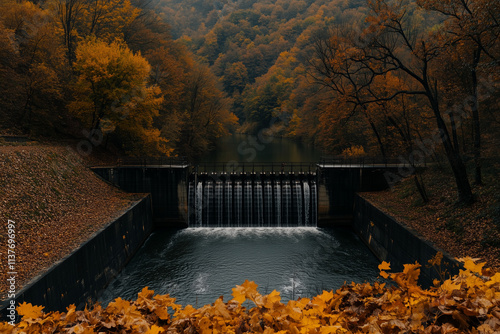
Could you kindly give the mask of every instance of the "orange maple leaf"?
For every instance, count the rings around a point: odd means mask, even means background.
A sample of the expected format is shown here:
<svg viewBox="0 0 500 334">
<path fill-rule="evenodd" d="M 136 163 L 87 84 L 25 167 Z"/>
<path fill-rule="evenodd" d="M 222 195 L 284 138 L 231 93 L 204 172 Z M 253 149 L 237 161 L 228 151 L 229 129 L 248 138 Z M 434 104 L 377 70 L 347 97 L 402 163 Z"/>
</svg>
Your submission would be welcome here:
<svg viewBox="0 0 500 334">
<path fill-rule="evenodd" d="M 381 270 L 388 270 L 392 269 L 390 267 L 390 261 L 389 263 L 385 261 L 383 261 L 379 266 L 378 264 L 378 269 Z"/>
<path fill-rule="evenodd" d="M 246 280 L 245 281 L 242 285 L 237 285 L 236 287 L 232 289 L 233 293 L 232 294 L 234 298 L 234 300 L 240 303 L 240 304 L 244 302 L 247 298 L 253 299 L 260 294 L 258 294 L 257 290 L 256 290 L 258 286 L 255 282 Z"/>
<path fill-rule="evenodd" d="M 23 303 L 19 305 L 16 309 L 18 314 L 22 316 L 24 320 L 25 319 L 29 319 L 27 318 L 36 319 L 41 318 L 43 314 L 43 306 L 34 306 L 30 303 L 23 302 Z"/>
<path fill-rule="evenodd" d="M 165 330 L 161 327 L 154 325 L 144 334 L 157 334 L 165 332 Z"/>
<path fill-rule="evenodd" d="M 390 270 L 390 262 L 383 261 L 378 267 L 378 268 L 380 271 L 380 276 L 381 276 L 386 279 L 389 277 L 389 274 L 383 270 Z"/>
<path fill-rule="evenodd" d="M 138 293 L 139 300 L 141 298 L 147 299 L 151 299 L 151 298 L 154 294 L 154 290 L 149 290 L 147 286 L 145 287 L 144 287 L 140 293 Z"/>
<path fill-rule="evenodd" d="M 403 272 L 406 276 L 407 277 L 407 281 L 411 284 L 416 284 L 418 280 L 419 274 L 420 276 L 420 269 L 421 265 L 417 263 L 413 264 L 406 264 L 405 263 Z"/>
<path fill-rule="evenodd" d="M 467 257 L 458 259 L 460 261 L 464 263 L 464 267 L 468 270 L 474 273 L 480 274 L 481 276 L 482 272 L 482 269 L 486 262 L 484 262 L 476 264 L 476 261 L 480 260 L 478 259 L 480 258 L 474 258 Z"/>
</svg>

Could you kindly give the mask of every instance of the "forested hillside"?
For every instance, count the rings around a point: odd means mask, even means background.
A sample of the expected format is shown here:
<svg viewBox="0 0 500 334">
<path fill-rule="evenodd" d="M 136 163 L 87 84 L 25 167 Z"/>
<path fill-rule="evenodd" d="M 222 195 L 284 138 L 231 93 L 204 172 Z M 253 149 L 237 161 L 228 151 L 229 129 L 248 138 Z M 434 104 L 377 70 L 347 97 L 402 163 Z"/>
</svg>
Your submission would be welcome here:
<svg viewBox="0 0 500 334">
<path fill-rule="evenodd" d="M 68 135 L 86 138 L 79 150 L 87 154 L 96 146 L 111 147 L 130 155 L 196 155 L 209 149 L 216 138 L 233 131 L 252 134 L 273 133 L 312 142 L 331 155 L 397 157 L 415 164 L 440 157 L 447 160 L 456 181 L 461 200 L 466 202 L 472 199 L 466 168 L 467 161 L 473 161 L 475 183 L 481 184 L 481 169 L 483 158 L 494 156 L 499 143 L 499 107 L 500 4 L 493 0 L 462 1 L 458 0 L 355 0 L 235 1 L 163 0 L 151 1 L 129 0 L 4 0 L 0 6 L 0 111 L 3 132 L 48 136 Z M 424 201 L 427 196 L 415 180 Z"/>
<path fill-rule="evenodd" d="M 233 110 L 239 118 L 241 123 L 247 125 L 241 131 L 246 132 L 255 132 L 268 126 L 272 118 L 285 113 L 285 120 L 289 120 L 295 110 L 302 109 L 301 105 L 304 101 L 297 101 L 291 94 L 305 96 L 317 89 L 309 86 L 306 80 L 307 61 L 314 52 L 312 42 L 319 35 L 335 24 L 351 24 L 362 21 L 368 10 L 366 1 L 356 1 L 216 1 L 212 2 L 161 0 L 161 4 L 165 19 L 173 28 L 174 34 L 193 50 L 201 59 L 211 66 L 212 71 L 221 79 L 225 90 L 233 99 Z"/>
<path fill-rule="evenodd" d="M 466 170 L 467 160 L 474 160 L 474 182 L 481 185 L 481 163 L 486 154 L 490 158 L 499 141 L 499 69 L 500 3 L 492 0 L 461 1 L 457 0 L 438 1 L 434 0 L 302 1 L 216 1 L 212 2 L 161 0 L 162 14 L 172 26 L 176 37 L 193 51 L 219 77 L 232 100 L 232 109 L 242 124 L 241 132 L 257 134 L 264 129 L 271 128 L 272 132 L 314 142 L 332 155 L 398 157 L 415 164 L 440 158 L 447 160 L 456 181 L 460 200 L 466 202 L 473 200 Z M 416 184 L 424 200 L 428 200 L 425 190 L 416 177 Z"/>
<path fill-rule="evenodd" d="M 35 137 L 72 137 L 83 138 L 76 147 L 81 154 L 89 154 L 97 146 L 115 147 L 119 154 L 140 155 L 191 155 L 207 149 L 215 138 L 225 134 L 238 122 L 230 111 L 226 96 L 219 86 L 217 79 L 206 66 L 195 61 L 187 48 L 171 38 L 170 29 L 151 2 L 122 0 L 72 0 L 22 1 L 6 0 L 0 3 L 0 116 L 2 120 L 0 128 L 5 134 L 28 134 Z"/>
<path fill-rule="evenodd" d="M 488 0 L 469 2 L 449 1 L 441 5 L 435 1 L 366 1 L 362 0 L 340 1 L 302 1 L 196 1 L 161 0 L 162 14 L 172 27 L 173 34 L 205 61 L 224 84 L 224 89 L 233 99 L 233 110 L 245 126 L 242 132 L 255 132 L 269 125 L 274 116 L 287 121 L 286 134 L 313 141 L 334 153 L 362 153 L 366 151 L 373 155 L 392 155 L 408 149 L 407 141 L 431 135 L 425 131 L 436 127 L 431 103 L 425 96 L 418 80 L 401 69 L 388 68 L 384 73 L 375 73 L 368 79 L 363 71 L 355 79 L 349 71 L 362 65 L 358 62 L 342 62 L 341 57 L 357 58 L 356 52 L 379 52 L 375 35 L 392 33 L 390 47 L 398 50 L 404 62 L 410 63 L 414 72 L 421 72 L 421 65 L 426 67 L 428 82 L 436 92 L 443 113 L 461 98 L 478 89 L 473 87 L 471 65 L 490 91 L 497 91 L 498 71 L 498 5 Z M 493 94 L 484 94 L 482 103 L 485 125 L 498 122 L 492 111 L 498 101 L 490 99 Z M 473 141 L 473 125 L 467 122 L 460 129 L 463 149 L 470 152 Z M 392 16 L 398 18 L 393 23 L 402 29 L 401 34 L 385 20 Z M 418 94 L 393 94 L 398 91 L 409 91 L 420 90 Z M 480 23 L 484 25 L 479 32 L 473 27 Z M 364 68 L 379 66 L 374 62 Z M 365 86 L 364 80 L 370 80 L 369 87 Z M 474 50 L 483 53 L 474 57 Z M 470 105 L 465 112 L 472 114 Z M 425 58 L 424 64 L 416 64 Z M 377 95 L 371 99 L 366 95 Z"/>
</svg>

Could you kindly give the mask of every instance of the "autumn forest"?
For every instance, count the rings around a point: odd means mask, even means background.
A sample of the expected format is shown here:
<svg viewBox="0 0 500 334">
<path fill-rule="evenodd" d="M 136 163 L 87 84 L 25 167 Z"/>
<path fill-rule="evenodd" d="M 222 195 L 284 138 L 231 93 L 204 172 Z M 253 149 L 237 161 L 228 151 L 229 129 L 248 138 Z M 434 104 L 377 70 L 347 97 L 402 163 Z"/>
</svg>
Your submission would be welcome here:
<svg viewBox="0 0 500 334">
<path fill-rule="evenodd" d="M 0 323 L 0 333 L 38 333 L 43 332 L 112 333 L 500 333 L 500 71 L 500 0 L 0 0 L 0 211 L 1 229 L 0 298 L 12 321 Z M 195 239 L 177 244 L 161 238 L 158 258 L 141 253 L 138 277 L 156 276 L 163 281 L 186 280 L 197 303 L 183 307 L 169 295 L 156 294 L 144 284 L 135 301 L 116 298 L 105 307 L 93 301 L 143 245 L 155 227 L 202 227 L 214 214 L 217 206 L 218 226 L 249 226 L 253 216 L 264 227 L 264 211 L 281 233 L 314 226 L 314 233 L 340 225 L 364 221 L 352 240 L 365 242 L 378 257 L 377 281 L 345 285 L 328 293 L 310 271 L 332 271 L 324 263 L 331 264 L 350 277 L 369 268 L 367 263 L 354 264 L 346 254 L 363 261 L 361 254 L 330 236 L 323 243 L 315 233 L 310 252 L 296 246 L 305 239 L 249 239 L 252 246 L 227 258 L 248 276 L 254 271 L 242 255 L 255 252 L 259 267 L 267 260 L 282 277 L 292 297 L 285 305 L 278 291 L 259 293 L 255 282 L 248 280 L 232 289 L 232 298 L 225 302 L 222 297 L 198 309 L 198 295 L 207 294 L 210 276 L 227 285 L 220 258 L 232 253 L 223 248 L 212 262 L 207 250 L 219 247 L 223 239 L 201 236 L 213 242 L 189 248 Z M 307 176 L 301 164 L 273 161 L 271 174 L 258 173 L 197 170 L 196 160 L 226 138 L 246 138 L 300 144 L 332 164 L 309 164 Z M 317 283 L 318 296 L 294 299 L 301 274 Z M 289 275 L 274 265 L 278 248 L 290 260 L 308 267 Z M 183 252 L 198 257 L 209 269 L 172 258 Z M 424 287 L 417 281 L 424 266 L 438 274 Z M 74 296 L 81 299 L 62 312 L 51 312 L 51 307 Z M 388 264 L 392 251 L 396 262 L 417 253 L 420 264 Z M 32 290 L 48 301 L 46 307 L 25 302 Z M 148 264 L 174 262 L 176 275 Z M 168 159 L 171 163 L 147 163 L 143 157 Z M 295 259 L 282 245 L 289 243 L 300 254 Z M 115 181 L 126 178 L 130 174 L 130 190 Z M 374 178 L 378 186 L 362 188 L 368 177 Z M 129 157 L 141 163 L 121 163 Z M 264 242 L 275 247 L 262 252 Z M 322 211 L 328 222 L 320 226 Z M 240 246 L 231 233 L 230 244 Z M 335 256 L 348 258 L 345 266 Z M 274 161 L 279 147 L 269 155 Z M 128 288 L 128 280 L 116 282 Z M 339 206 L 341 215 L 331 214 Z M 362 162 L 377 161 L 368 167 Z"/>
<path fill-rule="evenodd" d="M 170 0 L 4 0 L 0 7 L 0 113 L 2 130 L 39 137 L 88 138 L 91 142 L 118 150 L 120 154 L 148 156 L 194 156 L 209 149 L 216 138 L 234 132 L 254 134 L 264 131 L 313 143 L 328 155 L 394 157 L 402 156 L 412 164 L 439 158 L 449 163 L 462 201 L 472 200 L 471 187 L 467 178 L 466 163 L 474 163 L 473 180 L 480 185 L 482 161 L 497 148 L 500 119 L 498 115 L 500 4 L 493 0 L 419 0 L 415 1 L 361 0 L 228 1 Z"/>
</svg>

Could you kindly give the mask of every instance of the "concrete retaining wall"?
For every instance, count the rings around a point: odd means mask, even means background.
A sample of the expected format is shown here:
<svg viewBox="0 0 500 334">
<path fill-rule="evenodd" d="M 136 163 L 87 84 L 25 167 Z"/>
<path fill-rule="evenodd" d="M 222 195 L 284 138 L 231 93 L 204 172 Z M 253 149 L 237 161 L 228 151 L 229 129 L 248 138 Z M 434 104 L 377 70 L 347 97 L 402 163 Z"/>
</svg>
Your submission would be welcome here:
<svg viewBox="0 0 500 334">
<path fill-rule="evenodd" d="M 349 167 L 319 167 L 318 202 L 318 226 L 323 227 L 346 226 L 350 226 L 352 219 L 355 195 L 358 191 L 375 191 L 387 189 L 388 185 L 384 175 L 386 171 L 394 170 L 393 167 L 380 168 L 376 167 Z"/>
<path fill-rule="evenodd" d="M 121 167 L 96 167 L 92 169 L 96 174 L 127 192 L 136 193 L 150 193 L 151 197 L 155 227 L 187 227 L 188 221 L 187 192 L 187 186 L 188 166 L 169 167 L 161 166 L 150 166 L 146 167 L 136 166 L 123 166 Z"/>
<path fill-rule="evenodd" d="M 15 305 L 24 302 L 45 306 L 44 311 L 65 311 L 70 304 L 75 304 L 79 307 L 83 307 L 87 301 L 95 300 L 99 292 L 103 290 L 127 263 L 151 233 L 153 226 L 150 194 L 145 196 L 121 216 L 93 235 L 90 239 L 69 255 L 54 265 L 44 274 L 36 278 L 28 285 L 16 293 Z M 1 301 L 1 315 L 5 318 L 8 301 Z"/>
<path fill-rule="evenodd" d="M 360 237 L 380 260 L 390 262 L 392 271 L 398 272 L 403 270 L 403 265 L 417 262 L 422 265 L 419 283 L 424 286 L 429 287 L 434 279 L 439 277 L 438 271 L 432 267 L 427 267 L 428 262 L 439 250 L 444 254 L 443 261 L 449 265 L 441 267 L 453 275 L 458 273 L 458 263 L 443 251 L 436 248 L 427 241 L 422 238 L 414 231 L 398 222 L 393 218 L 379 210 L 360 196 L 356 194 L 355 201 L 353 227 L 355 231 Z"/>
</svg>

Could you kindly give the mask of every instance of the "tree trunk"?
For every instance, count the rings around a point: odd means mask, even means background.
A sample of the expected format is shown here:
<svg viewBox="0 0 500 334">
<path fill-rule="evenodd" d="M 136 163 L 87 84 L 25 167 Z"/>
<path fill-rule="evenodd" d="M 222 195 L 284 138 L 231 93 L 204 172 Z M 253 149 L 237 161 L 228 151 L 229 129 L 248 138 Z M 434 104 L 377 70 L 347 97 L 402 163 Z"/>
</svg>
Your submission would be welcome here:
<svg viewBox="0 0 500 334">
<path fill-rule="evenodd" d="M 454 150 L 458 153 L 460 152 L 459 145 L 458 137 L 457 133 L 456 124 L 454 116 L 452 112 L 451 112 L 447 115 L 449 115 L 451 127 L 452 127 L 452 133 Z"/>
<path fill-rule="evenodd" d="M 466 134 L 464 128 L 464 122 L 461 122 L 461 126 L 460 124 L 461 129 L 462 145 L 462 152 L 467 152 Z"/>
<path fill-rule="evenodd" d="M 402 127 L 398 124 L 394 118 L 390 116 L 387 116 L 388 121 L 397 129 L 406 147 L 409 156 L 411 156 L 413 149 L 409 127 L 406 128 L 407 132 L 404 132 Z M 422 177 L 419 178 L 418 166 L 415 165 L 414 159 L 410 159 L 410 163 L 415 170 L 413 177 L 415 185 L 422 199 L 423 203 L 428 203 L 429 199 L 425 187 Z"/>
<path fill-rule="evenodd" d="M 364 114 L 368 121 L 377 139 L 381 153 L 383 157 L 384 161 L 387 161 L 387 158 L 384 146 L 379 133 L 375 125 L 371 119 L 367 114 L 366 106 L 364 104 L 363 106 Z"/>
<path fill-rule="evenodd" d="M 437 105 L 437 100 L 430 103 L 433 105 L 433 109 L 436 117 L 437 123 L 441 136 L 441 140 L 444 147 L 446 155 L 451 167 L 457 185 L 458 195 L 458 200 L 460 203 L 469 204 L 473 202 L 473 196 L 469 181 L 467 176 L 466 167 L 457 151 L 453 147 L 444 121 L 439 112 L 439 109 Z"/>
<path fill-rule="evenodd" d="M 384 161 L 387 161 L 387 158 L 384 146 L 382 142 L 381 137 L 373 122 L 371 121 L 369 121 L 371 127 L 377 139 L 381 153 L 383 157 Z"/>
<path fill-rule="evenodd" d="M 423 203 L 428 203 L 429 200 L 428 197 L 423 181 L 418 177 L 418 171 L 416 170 L 413 178 L 418 191 L 422 199 Z"/>
<path fill-rule="evenodd" d="M 435 117 L 436 117 L 437 126 L 440 133 L 440 138 L 445 150 L 446 155 L 451 167 L 457 185 L 458 195 L 458 202 L 465 204 L 471 204 L 474 200 L 467 174 L 465 165 L 462 160 L 458 151 L 454 149 L 445 121 L 443 119 L 441 114 L 437 97 L 433 94 L 431 89 L 427 83 L 424 83 L 423 85 L 427 93 L 426 95 L 429 101 Z"/>
<path fill-rule="evenodd" d="M 477 70 L 477 66 L 480 59 L 481 50 L 479 47 L 474 53 L 474 61 L 473 66 L 471 71 L 472 81 L 472 107 L 474 143 L 473 148 L 475 171 L 474 176 L 475 184 L 480 185 L 482 184 L 481 161 L 481 133 L 479 116 L 478 99 L 478 89 Z"/>
</svg>

